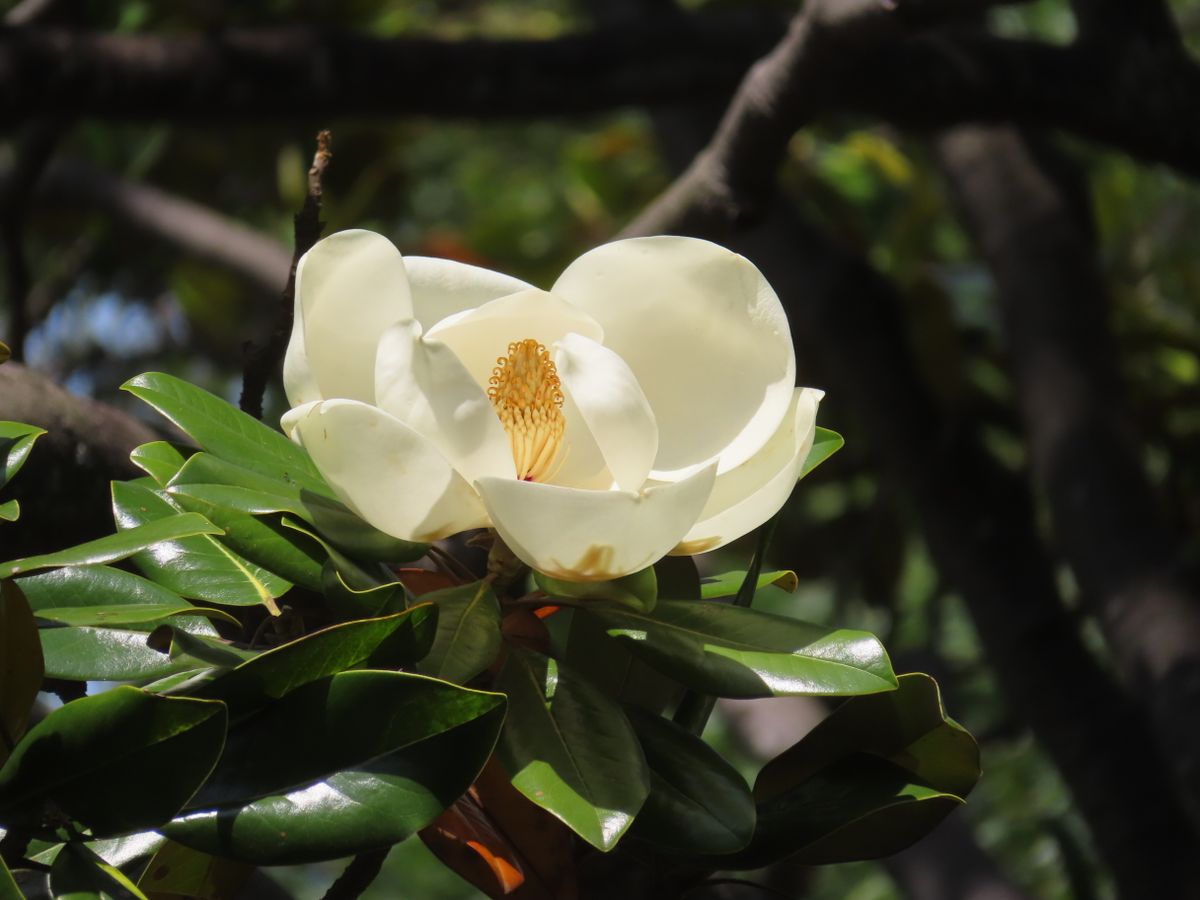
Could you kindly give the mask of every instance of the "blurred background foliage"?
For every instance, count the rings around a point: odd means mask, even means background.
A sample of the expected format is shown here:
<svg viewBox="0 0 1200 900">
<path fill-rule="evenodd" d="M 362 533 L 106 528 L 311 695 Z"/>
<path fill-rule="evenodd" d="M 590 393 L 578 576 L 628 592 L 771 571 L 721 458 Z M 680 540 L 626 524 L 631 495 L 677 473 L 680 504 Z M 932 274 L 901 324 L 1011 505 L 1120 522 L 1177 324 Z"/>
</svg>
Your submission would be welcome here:
<svg viewBox="0 0 1200 900">
<path fill-rule="evenodd" d="M 547 287 L 569 260 L 613 235 L 670 182 L 650 116 L 629 108 L 606 115 L 482 124 L 463 121 L 318 121 L 224 126 L 219 122 L 132 125 L 90 120 L 73 123 L 55 156 L 186 198 L 267 234 L 290 254 L 292 215 L 302 201 L 315 132 L 325 126 L 334 130 L 334 161 L 325 176 L 325 233 L 357 226 L 387 233 L 405 253 L 448 257 L 495 268 Z M 772 565 L 797 570 L 802 584 L 785 611 L 806 619 L 876 630 L 902 666 L 932 671 L 943 684 L 950 712 L 981 739 L 985 776 L 963 813 L 977 841 L 1028 895 L 1051 900 L 1113 896 L 1110 881 L 1060 780 L 1029 734 L 1010 719 L 960 600 L 941 583 L 909 510 L 882 483 L 835 394 L 823 402 L 821 423 L 846 434 L 847 449 L 796 492 L 773 546 Z M 35 322 L 26 345 L 28 363 L 73 390 L 133 410 L 116 385 L 143 369 L 166 370 L 236 400 L 243 342 L 266 329 L 274 297 L 242 276 L 144 237 L 108 211 L 77 203 L 38 202 L 32 208 L 26 235 Z M 991 278 L 958 223 L 926 144 L 873 123 L 846 119 L 805 130 L 792 141 L 782 184 L 843 241 L 860 251 L 900 286 L 923 372 L 944 405 L 983 416 L 989 448 L 1013 470 L 1025 467 Z M 1087 176 L 1130 403 L 1147 438 L 1147 467 L 1193 563 L 1200 547 L 1200 190 L 1171 172 L 1075 142 L 1058 142 Z M 553 37 L 590 24 L 586 9 L 568 0 L 348 0 L 270 0 L 261 3 L 80 0 L 80 25 L 123 32 L 315 23 L 387 35 Z M 363 897 L 447 900 L 477 896 L 413 840 L 393 851 L 383 875 Z M 805 873 L 806 896 L 818 900 L 891 900 L 904 897 L 882 864 L 859 863 Z M 994 26 L 1005 34 L 1068 41 L 1074 24 L 1064 2 L 1044 1 L 994 13 Z M 341 864 L 272 872 L 299 899 L 318 897 Z M 708 735 L 753 772 L 755 754 L 732 718 L 717 716 Z M 1172 3 L 1189 47 L 1200 47 L 1200 0 Z M 711 572 L 744 565 L 751 547 L 743 541 L 701 561 Z M 792 4 L 757 1 L 740 4 L 786 15 Z M 1080 609 L 1080 626 L 1102 654 L 1095 626 Z M 11 139 L 0 145 L 0 166 L 11 165 L 14 149 Z M 1066 569 L 1061 576 L 1065 598 L 1078 602 Z M 277 390 L 269 399 L 269 419 L 285 404 Z M 396 92 L 421 91 L 421 84 L 397 84 Z M 690 0 L 688 9 L 720 5 Z"/>
</svg>

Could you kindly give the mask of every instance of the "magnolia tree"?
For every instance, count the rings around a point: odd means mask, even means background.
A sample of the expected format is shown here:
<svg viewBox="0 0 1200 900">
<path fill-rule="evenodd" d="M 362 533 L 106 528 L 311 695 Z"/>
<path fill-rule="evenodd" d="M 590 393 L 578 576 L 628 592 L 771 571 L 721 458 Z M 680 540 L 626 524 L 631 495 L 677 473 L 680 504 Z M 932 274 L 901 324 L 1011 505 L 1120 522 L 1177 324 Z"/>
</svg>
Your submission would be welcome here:
<svg viewBox="0 0 1200 900">
<path fill-rule="evenodd" d="M 140 374 L 124 386 L 188 437 L 138 446 L 132 457 L 145 476 L 111 485 L 115 533 L 75 548 L 0 564 L 0 825 L 11 870 L 0 867 L 0 897 L 254 897 L 253 868 L 356 857 L 326 896 L 357 897 L 394 844 L 414 837 L 486 895 L 531 898 L 703 896 L 715 876 L 789 859 L 804 866 L 878 857 L 908 846 L 963 802 L 979 775 L 977 745 L 945 712 L 931 677 L 896 673 L 874 635 L 756 611 L 755 601 L 797 587 L 793 573 L 762 570 L 771 521 L 801 478 L 841 446 L 841 437 L 816 425 L 820 390 L 794 387 L 796 365 L 787 320 L 776 294 L 751 261 L 706 241 L 664 236 L 607 243 L 572 262 L 549 290 L 445 258 L 403 258 L 385 237 L 349 230 L 320 241 L 299 260 L 283 378 L 290 405 L 280 432 L 171 374 Z M 716 698 L 760 698 L 803 694 L 837 701 L 823 723 L 759 770 L 752 786 L 702 737 Z M 747 568 L 701 578 L 693 558 L 760 528 Z M 18 473 L 41 430 L 0 422 L 4 482 Z M 68 701 L 33 725 L 28 714 L 44 684 Z"/>
</svg>

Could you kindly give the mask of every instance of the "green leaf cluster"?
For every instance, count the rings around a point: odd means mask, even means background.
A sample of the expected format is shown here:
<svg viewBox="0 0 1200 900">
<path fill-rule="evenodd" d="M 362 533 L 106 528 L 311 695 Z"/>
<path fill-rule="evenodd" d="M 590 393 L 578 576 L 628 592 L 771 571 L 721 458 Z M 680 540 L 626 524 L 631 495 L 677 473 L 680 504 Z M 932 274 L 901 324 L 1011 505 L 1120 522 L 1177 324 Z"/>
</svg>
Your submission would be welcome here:
<svg viewBox="0 0 1200 900">
<path fill-rule="evenodd" d="M 964 798 L 978 776 L 977 750 L 970 736 L 945 716 L 935 684 L 924 675 L 897 676 L 880 641 L 869 633 L 807 623 L 752 608 L 757 596 L 795 589 L 794 573 L 760 571 L 763 540 L 749 569 L 701 581 L 691 560 L 670 559 L 616 582 L 578 585 L 533 574 L 526 588 L 398 567 L 428 550 L 379 533 L 340 502 L 300 447 L 218 398 L 170 376 L 148 373 L 125 385 L 186 433 L 196 446 L 157 441 L 131 454 L 146 476 L 111 486 L 116 533 L 67 550 L 0 564 L 0 717 L 4 740 L 0 785 L 0 827 L 35 840 L 37 863 L 48 866 L 50 892 L 143 896 L 237 882 L 254 865 L 287 865 L 344 856 L 394 844 L 457 815 L 469 804 L 474 829 L 521 806 L 545 811 L 559 842 L 581 841 L 606 853 L 626 839 L 641 857 L 722 869 L 758 866 L 792 854 L 810 863 L 863 858 L 895 850 L 926 831 Z M 764 768 L 753 788 L 699 734 L 715 699 L 786 696 L 848 698 L 817 730 Z M 29 711 L 43 680 L 122 683 L 70 701 L 27 729 Z M 499 771 L 512 796 L 502 801 L 470 788 L 486 769 Z M 38 431 L 13 431 L 5 477 L 21 465 Z M 809 470 L 840 447 L 840 436 L 822 431 Z M 513 872 L 522 875 L 536 850 L 513 851 Z M 158 862 L 133 881 L 150 852 Z"/>
</svg>

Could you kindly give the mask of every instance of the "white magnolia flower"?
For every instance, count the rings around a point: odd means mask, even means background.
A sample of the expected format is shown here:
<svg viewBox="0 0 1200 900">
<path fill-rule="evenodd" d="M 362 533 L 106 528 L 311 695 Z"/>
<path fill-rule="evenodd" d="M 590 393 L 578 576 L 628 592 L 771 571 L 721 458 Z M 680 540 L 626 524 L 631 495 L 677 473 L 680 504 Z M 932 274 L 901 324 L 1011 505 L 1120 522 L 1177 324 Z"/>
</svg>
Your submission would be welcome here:
<svg viewBox="0 0 1200 900">
<path fill-rule="evenodd" d="M 581 581 L 609 579 L 636 572 L 666 555 L 710 551 L 762 524 L 786 502 L 812 446 L 820 390 L 794 388 L 795 360 L 786 317 L 777 296 L 758 270 L 744 258 L 707 241 L 672 236 L 625 240 L 595 248 L 572 263 L 547 293 L 503 274 L 445 259 L 404 257 L 381 235 L 354 229 L 321 240 L 301 259 L 297 273 L 295 319 L 283 375 L 292 409 L 282 418 L 285 431 L 301 442 L 338 496 L 370 524 L 402 540 L 427 541 L 491 525 L 521 560 L 552 577 Z"/>
</svg>

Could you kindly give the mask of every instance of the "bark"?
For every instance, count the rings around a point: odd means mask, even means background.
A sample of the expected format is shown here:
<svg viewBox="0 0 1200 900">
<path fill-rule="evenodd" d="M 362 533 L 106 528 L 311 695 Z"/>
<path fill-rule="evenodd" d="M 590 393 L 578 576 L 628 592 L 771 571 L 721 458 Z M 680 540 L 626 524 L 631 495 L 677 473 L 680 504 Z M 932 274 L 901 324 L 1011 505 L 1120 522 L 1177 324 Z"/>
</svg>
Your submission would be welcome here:
<svg viewBox="0 0 1200 900">
<path fill-rule="evenodd" d="M 1050 165 L 1018 133 L 1008 129 L 963 128 L 947 134 L 938 141 L 939 156 L 963 216 L 994 275 L 1007 328 L 1009 355 L 1037 480 L 1049 499 L 1056 538 L 1080 585 L 1082 598 L 1097 615 L 1124 680 L 1151 710 L 1162 749 L 1174 767 L 1182 797 L 1200 827 L 1200 717 L 1183 711 L 1200 709 L 1200 601 L 1184 577 L 1179 537 L 1167 528 L 1141 463 L 1142 447 L 1125 401 L 1114 339 L 1108 324 L 1109 297 L 1097 266 L 1090 225 L 1082 222 Z"/>
<path fill-rule="evenodd" d="M 46 428 L 48 433 L 38 439 L 25 466 L 5 490 L 5 499 L 15 498 L 21 502 L 21 518 L 15 523 L 0 523 L 0 556 L 9 559 L 58 550 L 114 531 L 108 481 L 144 475 L 129 461 L 128 454 L 136 445 L 163 437 L 146 425 L 114 407 L 72 395 L 36 373 L 12 362 L 0 366 L 0 419 L 24 422 Z"/>
</svg>

